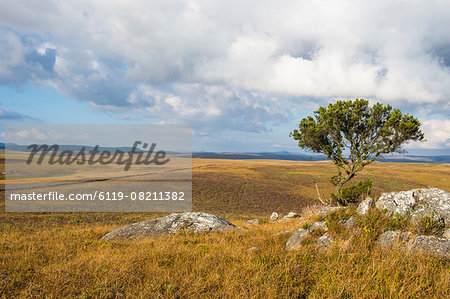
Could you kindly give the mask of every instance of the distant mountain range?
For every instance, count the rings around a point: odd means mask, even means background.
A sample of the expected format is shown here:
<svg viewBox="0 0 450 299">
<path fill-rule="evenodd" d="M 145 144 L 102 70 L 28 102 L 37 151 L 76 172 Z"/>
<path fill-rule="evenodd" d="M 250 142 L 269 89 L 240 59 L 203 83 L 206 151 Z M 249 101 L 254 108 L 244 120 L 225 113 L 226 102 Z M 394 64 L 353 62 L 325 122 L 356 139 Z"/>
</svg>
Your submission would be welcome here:
<svg viewBox="0 0 450 299">
<path fill-rule="evenodd" d="M 192 152 L 192 158 L 219 159 L 265 159 L 280 160 L 303 161 L 323 161 L 327 159 L 324 155 L 310 154 L 312 155 L 283 151 L 276 152 Z M 450 163 L 450 155 L 421 156 L 417 155 L 387 155 L 382 158 L 377 159 L 377 161 L 384 162 L 397 162 L 420 163 Z M 83 146 L 87 151 L 94 148 L 90 146 L 74 145 L 61 145 L 59 150 L 70 150 L 75 151 L 80 150 Z M 8 149 L 25 152 L 31 151 L 24 145 L 8 144 Z M 130 151 L 132 147 L 100 147 L 99 151 L 108 150 L 120 150 L 124 152 Z M 5 144 L 0 142 L 0 149 L 5 149 Z M 167 154 L 182 154 L 183 156 L 186 154 L 173 152 L 167 152 Z M 138 153 L 141 150 L 137 150 Z"/>
<path fill-rule="evenodd" d="M 311 155 L 287 152 L 283 151 L 284 152 L 271 152 L 249 153 L 219 152 L 194 152 L 192 155 L 193 158 L 225 159 L 269 159 L 280 160 L 303 161 L 321 161 L 326 160 L 326 156 L 322 155 Z M 450 163 L 450 155 L 428 156 L 404 155 L 388 155 L 384 157 L 376 160 L 382 162 L 387 162 L 430 163 Z"/>
</svg>

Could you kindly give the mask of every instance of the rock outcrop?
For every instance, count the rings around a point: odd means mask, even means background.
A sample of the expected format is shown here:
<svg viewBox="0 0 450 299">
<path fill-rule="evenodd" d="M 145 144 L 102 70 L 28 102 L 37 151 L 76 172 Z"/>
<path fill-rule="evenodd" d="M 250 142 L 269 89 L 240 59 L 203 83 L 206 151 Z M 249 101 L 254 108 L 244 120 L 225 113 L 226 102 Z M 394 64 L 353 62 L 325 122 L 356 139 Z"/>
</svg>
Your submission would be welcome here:
<svg viewBox="0 0 450 299">
<path fill-rule="evenodd" d="M 147 220 L 131 224 L 127 226 L 116 229 L 103 236 L 100 240 L 104 241 L 127 240 L 138 239 L 148 237 L 173 234 L 183 231 L 187 231 L 197 233 L 202 233 L 214 231 L 220 231 L 238 228 L 229 222 L 214 215 L 205 213 L 189 212 L 187 213 L 176 213 L 155 219 Z"/>
</svg>

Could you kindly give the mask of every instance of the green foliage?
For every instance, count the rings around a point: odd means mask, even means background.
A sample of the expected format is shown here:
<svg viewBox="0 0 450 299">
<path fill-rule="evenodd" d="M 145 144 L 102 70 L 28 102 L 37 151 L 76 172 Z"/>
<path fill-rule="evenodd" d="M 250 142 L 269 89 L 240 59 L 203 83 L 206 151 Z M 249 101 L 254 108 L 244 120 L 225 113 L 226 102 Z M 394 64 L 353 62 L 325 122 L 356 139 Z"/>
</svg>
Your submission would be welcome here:
<svg viewBox="0 0 450 299">
<path fill-rule="evenodd" d="M 348 187 L 343 187 L 341 191 L 341 196 L 339 197 L 334 194 L 333 192 L 332 197 L 332 198 L 339 202 L 341 204 L 353 203 L 356 202 L 359 197 L 363 194 L 365 194 L 370 195 L 372 186 L 372 182 L 369 178 L 369 180 L 361 181 L 356 184 L 352 185 Z"/>
<path fill-rule="evenodd" d="M 332 177 L 332 182 L 336 187 L 335 197 L 343 204 L 349 203 L 342 196 L 342 187 L 367 165 L 373 162 L 383 154 L 395 152 L 404 152 L 401 146 L 411 140 L 423 140 L 424 136 L 420 129 L 421 123 L 414 117 L 408 114 L 404 114 L 398 109 L 394 109 L 389 105 L 385 105 L 378 103 L 370 107 L 368 101 L 363 99 L 357 99 L 353 101 L 338 101 L 325 107 L 320 107 L 314 113 L 314 117 L 308 116 L 300 121 L 299 128 L 291 132 L 290 136 L 298 142 L 299 147 L 317 153 L 323 154 L 334 163 L 338 170 L 338 174 Z"/>
<path fill-rule="evenodd" d="M 393 231 L 400 230 L 405 230 L 408 226 L 410 221 L 409 217 L 403 216 L 402 215 L 397 213 L 388 219 L 386 226 L 384 230 L 385 231 L 389 231 L 389 230 Z"/>
</svg>

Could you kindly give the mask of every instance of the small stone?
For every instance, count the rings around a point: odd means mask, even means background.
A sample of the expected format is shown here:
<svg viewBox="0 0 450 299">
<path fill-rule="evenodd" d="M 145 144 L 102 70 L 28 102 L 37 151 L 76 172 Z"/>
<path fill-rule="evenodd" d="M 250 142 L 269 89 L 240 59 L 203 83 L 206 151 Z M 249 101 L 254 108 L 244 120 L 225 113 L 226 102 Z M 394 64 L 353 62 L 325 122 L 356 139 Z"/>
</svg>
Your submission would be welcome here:
<svg viewBox="0 0 450 299">
<path fill-rule="evenodd" d="M 370 197 L 368 197 L 359 204 L 356 211 L 358 215 L 364 215 L 368 213 L 369 209 L 373 207 L 374 205 L 374 200 Z"/>
<path fill-rule="evenodd" d="M 348 219 L 341 222 L 346 228 L 350 229 L 354 227 L 355 225 L 355 218 L 353 216 Z"/>
<path fill-rule="evenodd" d="M 301 245 L 301 243 L 304 239 L 309 233 L 307 230 L 303 229 L 300 229 L 295 232 L 292 235 L 288 240 L 285 245 L 285 248 L 288 250 L 293 250 L 298 249 Z"/>
<path fill-rule="evenodd" d="M 262 223 L 261 222 L 261 219 L 252 219 L 247 221 L 243 224 L 249 225 L 253 225 Z"/>
<path fill-rule="evenodd" d="M 296 218 L 300 216 L 298 213 L 292 212 L 290 212 L 285 216 L 282 218 Z"/>
<path fill-rule="evenodd" d="M 282 221 L 286 222 L 292 220 L 294 218 L 300 217 L 300 214 L 293 212 L 289 212 L 288 214 L 283 217 L 283 218 L 279 220 Z"/>
<path fill-rule="evenodd" d="M 316 240 L 316 244 L 323 248 L 326 247 L 328 247 L 333 241 L 333 239 L 327 235 L 323 235 L 325 236 L 322 236 Z"/>
<path fill-rule="evenodd" d="M 279 216 L 277 212 L 273 212 L 270 217 L 270 221 L 272 222 L 276 222 L 274 221 L 278 220 Z"/>
<path fill-rule="evenodd" d="M 317 212 L 317 216 L 327 216 L 327 215 L 340 209 L 339 207 L 334 207 L 326 206 L 322 208 Z"/>
<path fill-rule="evenodd" d="M 253 252 L 258 250 L 258 248 L 256 247 L 249 247 L 247 250 L 247 252 Z"/>
<path fill-rule="evenodd" d="M 328 229 L 324 221 L 319 221 L 314 223 L 308 228 L 309 232 L 313 232 L 318 229 L 323 229 L 321 230 L 327 231 Z"/>
</svg>

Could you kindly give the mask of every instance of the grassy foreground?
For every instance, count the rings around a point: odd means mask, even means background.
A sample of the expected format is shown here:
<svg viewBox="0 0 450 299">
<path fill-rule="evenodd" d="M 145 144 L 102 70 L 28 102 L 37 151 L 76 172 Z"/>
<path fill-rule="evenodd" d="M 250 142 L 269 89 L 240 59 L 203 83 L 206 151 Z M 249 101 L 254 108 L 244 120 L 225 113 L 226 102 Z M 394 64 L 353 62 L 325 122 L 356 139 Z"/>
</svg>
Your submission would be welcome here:
<svg viewBox="0 0 450 299">
<path fill-rule="evenodd" d="M 315 198 L 309 175 L 315 175 L 324 193 L 328 192 L 327 179 L 334 169 L 327 163 L 312 163 L 273 161 L 193 160 L 194 210 L 213 213 L 241 226 L 245 220 L 255 216 L 267 217 L 272 211 L 302 211 L 303 217 L 290 222 L 249 226 L 237 231 L 213 233 L 206 235 L 185 234 L 130 242 L 99 242 L 100 237 L 111 230 L 129 223 L 158 216 L 154 214 L 96 213 L 0 213 L 0 298 L 25 297 L 125 298 L 130 297 L 146 298 L 153 297 L 183 298 L 276 297 L 330 297 L 334 298 L 387 297 L 450 298 L 450 259 L 421 254 L 405 254 L 397 249 L 382 251 L 375 246 L 376 239 L 390 222 L 384 214 L 373 211 L 367 216 L 357 218 L 356 227 L 350 232 L 338 223 L 353 214 L 355 209 L 336 213 L 325 219 L 330 229 L 330 233 L 336 240 L 328 250 L 320 250 L 310 238 L 299 251 L 288 252 L 283 247 L 290 234 L 281 232 L 300 227 L 318 220 L 313 214 Z M 402 190 L 424 186 L 433 186 L 449 191 L 450 169 L 448 165 L 378 163 L 360 175 L 374 177 L 374 192 Z"/>
</svg>

